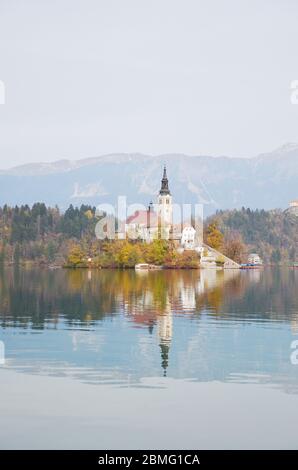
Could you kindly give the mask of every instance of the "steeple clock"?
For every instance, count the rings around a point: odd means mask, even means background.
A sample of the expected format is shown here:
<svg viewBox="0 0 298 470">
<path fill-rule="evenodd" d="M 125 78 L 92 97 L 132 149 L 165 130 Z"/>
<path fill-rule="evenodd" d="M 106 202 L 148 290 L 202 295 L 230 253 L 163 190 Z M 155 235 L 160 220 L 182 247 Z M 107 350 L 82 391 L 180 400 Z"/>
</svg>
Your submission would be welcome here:
<svg viewBox="0 0 298 470">
<path fill-rule="evenodd" d="M 161 188 L 159 192 L 158 199 L 158 216 L 162 226 L 165 227 L 171 226 L 173 222 L 172 221 L 173 214 L 172 205 L 172 197 L 169 189 L 166 168 L 164 165 L 163 176 L 161 183 Z"/>
</svg>

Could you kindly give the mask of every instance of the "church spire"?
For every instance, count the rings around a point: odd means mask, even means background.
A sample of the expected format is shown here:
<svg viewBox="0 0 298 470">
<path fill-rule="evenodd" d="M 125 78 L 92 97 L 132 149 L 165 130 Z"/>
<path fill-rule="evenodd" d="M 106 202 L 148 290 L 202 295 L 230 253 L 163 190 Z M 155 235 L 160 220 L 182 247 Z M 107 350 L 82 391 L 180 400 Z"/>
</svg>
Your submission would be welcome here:
<svg viewBox="0 0 298 470">
<path fill-rule="evenodd" d="M 162 342 L 160 343 L 161 353 L 161 357 L 162 361 L 161 362 L 161 366 L 163 370 L 163 374 L 165 378 L 167 375 L 167 370 L 169 363 L 169 345 L 164 342 Z"/>
<path fill-rule="evenodd" d="M 159 194 L 162 195 L 170 195 L 170 191 L 168 185 L 168 181 L 166 169 L 166 166 L 164 166 L 163 175 L 163 177 L 161 181 L 161 188 Z"/>
</svg>

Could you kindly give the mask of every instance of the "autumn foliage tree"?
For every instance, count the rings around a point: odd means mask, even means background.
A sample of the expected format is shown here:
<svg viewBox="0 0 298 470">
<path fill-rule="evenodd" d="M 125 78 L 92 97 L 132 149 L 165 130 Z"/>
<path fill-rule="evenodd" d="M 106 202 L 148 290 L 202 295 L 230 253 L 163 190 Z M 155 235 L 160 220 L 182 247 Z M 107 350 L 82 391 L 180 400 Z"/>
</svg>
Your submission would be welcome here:
<svg viewBox="0 0 298 470">
<path fill-rule="evenodd" d="M 68 257 L 67 264 L 73 267 L 78 267 L 83 266 L 86 261 L 86 259 L 85 254 L 80 245 L 76 244 L 71 247 Z"/>
<path fill-rule="evenodd" d="M 207 229 L 205 234 L 205 238 L 207 245 L 217 250 L 221 250 L 223 245 L 223 237 L 224 239 L 222 232 L 219 230 L 218 225 L 216 221 L 214 221 L 207 226 Z"/>
<path fill-rule="evenodd" d="M 240 234 L 234 233 L 236 234 L 231 234 L 231 235 L 224 239 L 223 252 L 226 256 L 230 258 L 234 261 L 238 263 L 240 263 L 244 262 L 245 258 L 246 249 L 241 236 Z"/>
</svg>

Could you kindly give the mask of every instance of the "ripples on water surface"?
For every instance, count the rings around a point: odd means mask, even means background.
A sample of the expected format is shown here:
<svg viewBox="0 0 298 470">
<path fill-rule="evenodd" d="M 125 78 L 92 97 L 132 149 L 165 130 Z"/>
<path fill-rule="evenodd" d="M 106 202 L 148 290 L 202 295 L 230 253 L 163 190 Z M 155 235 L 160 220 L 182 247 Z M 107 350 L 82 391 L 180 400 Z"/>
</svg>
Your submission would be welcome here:
<svg viewBox="0 0 298 470">
<path fill-rule="evenodd" d="M 145 272 L 104 270 L 100 271 L 76 270 L 3 270 L 0 275 L 0 311 L 1 331 L 0 336 L 6 347 L 6 363 L 0 371 L 14 371 L 27 377 L 58 377 L 60 381 L 71 379 L 74 392 L 76 383 L 106 386 L 123 390 L 127 388 L 168 389 L 176 378 L 175 387 L 192 383 L 219 383 L 241 384 L 243 391 L 245 386 L 256 384 L 266 388 L 276 388 L 284 393 L 296 396 L 298 389 L 298 367 L 290 364 L 291 342 L 298 338 L 298 269 L 248 271 L 167 271 Z"/>
<path fill-rule="evenodd" d="M 2 273 L 0 310 L 2 331 L 1 335 L 5 342 L 8 367 L 35 373 L 74 376 L 81 380 L 97 383 L 109 381 L 121 384 L 137 385 L 141 378 L 163 376 L 203 381 L 216 380 L 256 380 L 259 375 L 261 380 L 296 387 L 296 370 L 290 363 L 290 343 L 298 331 L 298 271 L 256 271 L 242 272 L 232 271 L 218 272 L 210 270 L 200 271 L 175 271 L 153 272 L 115 271 L 56 270 L 52 271 L 7 271 Z"/>
</svg>

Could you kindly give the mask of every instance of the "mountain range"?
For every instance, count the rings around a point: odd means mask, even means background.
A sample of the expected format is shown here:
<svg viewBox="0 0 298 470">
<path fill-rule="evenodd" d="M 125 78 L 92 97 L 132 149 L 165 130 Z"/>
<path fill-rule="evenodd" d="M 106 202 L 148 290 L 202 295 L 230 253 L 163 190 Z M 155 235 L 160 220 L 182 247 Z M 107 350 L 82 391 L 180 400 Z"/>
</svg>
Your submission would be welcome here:
<svg viewBox="0 0 298 470">
<path fill-rule="evenodd" d="M 76 205 L 85 204 L 97 205 L 103 203 L 115 204 L 118 195 L 126 195 L 129 204 L 134 203 L 148 204 L 151 200 L 155 201 L 159 189 L 163 166 L 166 164 L 170 189 L 175 203 L 204 203 L 204 214 L 210 214 L 219 209 L 228 209 L 246 207 L 263 209 L 286 208 L 291 200 L 298 199 L 298 144 L 287 144 L 271 152 L 252 158 L 241 158 L 202 156 L 192 156 L 181 154 L 170 154 L 154 156 L 139 154 L 113 154 L 73 161 L 61 160 L 50 163 L 37 163 L 27 164 L 0 171 L 0 205 L 31 204 L 38 201 L 51 205 L 58 205 L 63 210 L 70 204 Z"/>
</svg>

